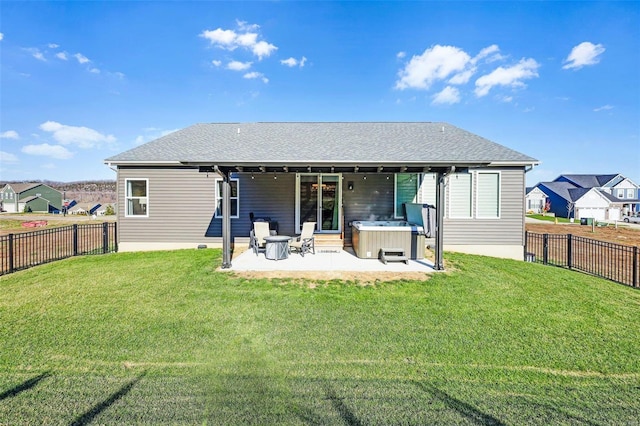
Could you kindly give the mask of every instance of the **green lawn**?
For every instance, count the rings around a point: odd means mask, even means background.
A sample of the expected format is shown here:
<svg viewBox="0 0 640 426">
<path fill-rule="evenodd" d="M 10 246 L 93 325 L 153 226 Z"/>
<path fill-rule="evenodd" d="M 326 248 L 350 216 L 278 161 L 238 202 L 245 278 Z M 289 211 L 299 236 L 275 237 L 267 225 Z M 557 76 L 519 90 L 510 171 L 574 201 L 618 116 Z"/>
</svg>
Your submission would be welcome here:
<svg viewBox="0 0 640 426">
<path fill-rule="evenodd" d="M 575 220 L 574 218 L 574 222 L 571 222 L 570 219 L 562 217 L 548 216 L 540 214 L 528 214 L 527 217 L 528 217 L 539 220 L 545 221 L 554 222 L 557 220 L 558 223 L 574 223 L 579 224 L 581 220 Z"/>
<path fill-rule="evenodd" d="M 0 425 L 43 424 L 309 424 L 313 425 L 540 424 L 640 424 L 640 291 L 570 271 L 534 264 L 473 256 L 448 254 L 445 258 L 450 272 L 435 274 L 425 282 L 401 281 L 364 286 L 354 282 L 321 282 L 314 286 L 300 280 L 250 280 L 215 271 L 222 254 L 217 250 L 188 250 L 158 253 L 124 253 L 64 260 L 0 278 Z"/>
</svg>

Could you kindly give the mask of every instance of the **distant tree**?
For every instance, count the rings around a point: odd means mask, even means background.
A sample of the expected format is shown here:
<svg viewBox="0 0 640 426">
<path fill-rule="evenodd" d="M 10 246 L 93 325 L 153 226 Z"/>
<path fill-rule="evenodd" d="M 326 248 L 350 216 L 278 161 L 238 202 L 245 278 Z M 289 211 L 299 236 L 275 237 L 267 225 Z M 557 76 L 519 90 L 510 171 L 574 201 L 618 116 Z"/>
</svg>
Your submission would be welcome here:
<svg viewBox="0 0 640 426">
<path fill-rule="evenodd" d="M 105 215 L 115 215 L 115 210 L 113 206 L 112 205 L 108 205 L 105 210 Z"/>
<path fill-rule="evenodd" d="M 567 218 L 571 218 L 571 213 L 573 212 L 575 205 L 575 203 L 571 201 L 567 203 Z"/>
</svg>

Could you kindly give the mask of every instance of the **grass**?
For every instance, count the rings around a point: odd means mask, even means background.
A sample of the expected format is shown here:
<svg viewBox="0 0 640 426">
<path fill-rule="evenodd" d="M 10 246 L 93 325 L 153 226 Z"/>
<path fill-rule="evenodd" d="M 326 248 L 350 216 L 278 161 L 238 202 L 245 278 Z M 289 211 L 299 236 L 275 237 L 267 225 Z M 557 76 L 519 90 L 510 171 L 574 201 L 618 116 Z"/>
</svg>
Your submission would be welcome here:
<svg viewBox="0 0 640 426">
<path fill-rule="evenodd" d="M 640 291 L 553 267 L 483 257 L 450 254 L 445 257 L 451 272 L 435 274 L 424 282 L 402 281 L 364 286 L 354 282 L 327 281 L 314 286 L 301 280 L 249 280 L 214 270 L 221 262 L 217 249 L 150 253 L 126 253 L 64 260 L 0 278 L 0 424 L 261 424 L 496 424 L 640 424 Z"/>
<path fill-rule="evenodd" d="M 527 217 L 533 218 L 533 219 L 545 221 L 554 222 L 557 220 L 558 223 L 575 223 L 579 225 L 580 221 L 574 219 L 574 222 L 571 222 L 570 219 L 562 217 L 551 216 L 547 216 L 542 214 L 528 214 Z"/>
</svg>

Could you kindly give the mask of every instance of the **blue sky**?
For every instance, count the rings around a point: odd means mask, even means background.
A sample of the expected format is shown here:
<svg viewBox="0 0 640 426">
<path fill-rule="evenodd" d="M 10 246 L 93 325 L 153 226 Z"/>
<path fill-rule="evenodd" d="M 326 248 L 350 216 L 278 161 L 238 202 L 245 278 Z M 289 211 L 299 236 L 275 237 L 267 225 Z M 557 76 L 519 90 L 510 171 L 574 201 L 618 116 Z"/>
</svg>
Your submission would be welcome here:
<svg viewBox="0 0 640 426">
<path fill-rule="evenodd" d="M 553 179 L 562 173 L 621 173 L 640 185 L 640 2 L 114 2 L 1 2 L 0 10 L 0 180 L 56 180 L 115 179 L 115 173 L 103 164 L 103 159 L 163 135 L 199 122 L 311 121 L 445 121 L 541 160 L 541 164 L 527 175 L 527 184 Z"/>
</svg>

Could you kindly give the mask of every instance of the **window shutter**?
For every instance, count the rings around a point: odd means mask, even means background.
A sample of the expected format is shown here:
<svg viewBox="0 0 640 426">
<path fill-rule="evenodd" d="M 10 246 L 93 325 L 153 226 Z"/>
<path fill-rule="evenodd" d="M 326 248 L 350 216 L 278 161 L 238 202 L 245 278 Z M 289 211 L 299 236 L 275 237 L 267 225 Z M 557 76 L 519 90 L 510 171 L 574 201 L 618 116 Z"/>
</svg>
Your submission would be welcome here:
<svg viewBox="0 0 640 426">
<path fill-rule="evenodd" d="M 456 173 L 449 176 L 449 216 L 453 218 L 467 218 L 471 217 L 471 173 Z"/>
<path fill-rule="evenodd" d="M 500 214 L 499 208 L 500 202 L 500 177 L 499 173 L 478 173 L 477 178 L 477 217 L 482 218 L 498 218 Z"/>
</svg>

